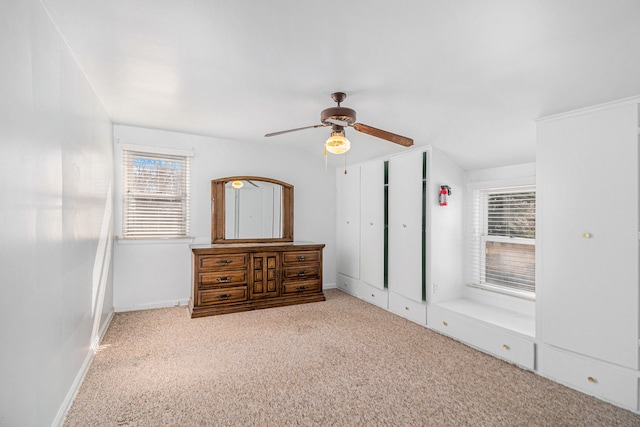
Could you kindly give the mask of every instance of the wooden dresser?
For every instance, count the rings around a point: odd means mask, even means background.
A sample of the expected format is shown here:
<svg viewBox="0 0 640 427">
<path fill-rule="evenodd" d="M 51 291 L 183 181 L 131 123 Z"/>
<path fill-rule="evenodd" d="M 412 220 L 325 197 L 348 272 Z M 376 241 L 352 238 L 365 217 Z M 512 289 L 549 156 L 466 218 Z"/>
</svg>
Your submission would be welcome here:
<svg viewBox="0 0 640 427">
<path fill-rule="evenodd" d="M 325 300 L 322 288 L 322 251 L 325 244 L 280 242 L 278 243 L 229 243 L 192 246 L 192 294 L 189 304 L 191 318 L 273 307 L 321 301 Z"/>
</svg>

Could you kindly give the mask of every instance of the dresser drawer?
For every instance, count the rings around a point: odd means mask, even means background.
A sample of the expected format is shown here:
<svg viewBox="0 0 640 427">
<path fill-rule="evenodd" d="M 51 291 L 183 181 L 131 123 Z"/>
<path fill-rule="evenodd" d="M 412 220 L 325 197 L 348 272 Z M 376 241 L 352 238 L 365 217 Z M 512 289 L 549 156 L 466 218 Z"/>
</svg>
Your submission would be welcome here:
<svg viewBox="0 0 640 427">
<path fill-rule="evenodd" d="M 234 287 L 222 289 L 215 289 L 199 291 L 198 293 L 199 303 L 204 305 L 221 304 L 245 301 L 247 300 L 247 286 L 241 287 Z"/>
<path fill-rule="evenodd" d="M 433 305 L 428 308 L 427 320 L 428 327 L 497 357 L 531 370 L 534 370 L 535 350 L 535 344 L 531 340 L 513 335 L 509 332 L 483 325 L 480 321 L 465 317 L 457 313 Z"/>
<path fill-rule="evenodd" d="M 541 345 L 539 349 L 538 362 L 538 369 L 541 375 L 549 378 L 588 394 L 610 401 L 634 411 L 638 411 L 638 374 L 629 370 L 572 353 L 567 352 L 547 345 Z"/>
<path fill-rule="evenodd" d="M 321 258 L 321 251 L 293 251 L 284 253 L 283 262 L 285 267 L 298 264 L 309 263 L 318 263 Z"/>
<path fill-rule="evenodd" d="M 247 273 L 246 269 L 241 271 L 225 271 L 202 273 L 199 274 L 199 284 L 204 287 L 225 287 L 241 285 L 247 283 Z"/>
<path fill-rule="evenodd" d="M 302 280 L 312 278 L 319 278 L 319 265 L 306 265 L 304 266 L 300 265 L 300 266 L 284 268 L 283 273 L 283 277 L 285 281 L 292 280 Z"/>
<path fill-rule="evenodd" d="M 205 255 L 199 256 L 199 270 L 214 270 L 216 271 L 232 269 L 238 269 L 245 268 L 247 265 L 248 254 L 232 254 L 226 255 Z"/>
<path fill-rule="evenodd" d="M 321 285 L 319 279 L 314 280 L 296 281 L 287 282 L 283 283 L 282 289 L 284 294 L 293 294 L 308 293 L 321 292 Z"/>
</svg>

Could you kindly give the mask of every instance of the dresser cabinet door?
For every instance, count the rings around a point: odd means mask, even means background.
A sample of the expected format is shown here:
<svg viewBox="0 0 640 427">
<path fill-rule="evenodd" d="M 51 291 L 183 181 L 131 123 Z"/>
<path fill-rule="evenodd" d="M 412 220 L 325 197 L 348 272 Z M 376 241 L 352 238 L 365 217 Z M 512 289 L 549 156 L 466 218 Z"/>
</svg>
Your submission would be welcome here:
<svg viewBox="0 0 640 427">
<path fill-rule="evenodd" d="M 639 308 L 638 247 L 638 110 L 636 105 L 628 105 L 544 122 L 538 125 L 539 144 L 538 153 L 539 241 L 538 259 L 541 263 L 542 335 L 545 343 L 634 369 L 638 369 L 638 312 Z"/>
<path fill-rule="evenodd" d="M 383 161 L 375 161 L 361 166 L 361 189 L 360 193 L 361 209 L 361 267 L 360 276 L 361 280 L 369 285 L 380 289 L 384 289 L 384 266 L 385 262 L 384 231 L 385 226 L 384 221 L 385 202 L 384 198 L 385 190 L 385 166 Z"/>
<path fill-rule="evenodd" d="M 279 276 L 278 274 L 280 262 L 280 254 L 276 252 L 251 253 L 250 268 L 250 279 L 249 284 L 250 298 L 253 299 L 277 297 L 280 295 Z"/>
<path fill-rule="evenodd" d="M 423 265 L 422 230 L 423 208 L 423 152 L 415 151 L 392 158 L 389 163 L 389 255 L 389 281 L 388 286 L 390 292 L 397 293 L 414 301 L 422 301 L 423 295 L 422 271 Z"/>
<path fill-rule="evenodd" d="M 337 265 L 337 269 L 339 273 L 355 278 L 359 278 L 360 264 L 360 166 L 355 167 L 348 167 L 346 175 L 343 168 L 338 168 L 336 177 L 337 195 L 337 248 L 338 252 Z"/>
</svg>

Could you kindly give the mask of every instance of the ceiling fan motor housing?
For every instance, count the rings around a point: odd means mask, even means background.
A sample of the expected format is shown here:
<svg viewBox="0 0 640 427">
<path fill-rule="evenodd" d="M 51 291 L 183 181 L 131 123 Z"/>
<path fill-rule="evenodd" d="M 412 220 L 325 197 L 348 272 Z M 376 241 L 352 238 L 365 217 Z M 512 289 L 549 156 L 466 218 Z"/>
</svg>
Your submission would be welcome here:
<svg viewBox="0 0 640 427">
<path fill-rule="evenodd" d="M 352 125 L 356 120 L 356 114 L 355 110 L 349 108 L 343 107 L 333 107 L 325 109 L 321 112 L 321 122 L 326 125 L 332 124 L 327 120 L 329 119 L 336 120 L 348 123 L 348 125 Z"/>
</svg>

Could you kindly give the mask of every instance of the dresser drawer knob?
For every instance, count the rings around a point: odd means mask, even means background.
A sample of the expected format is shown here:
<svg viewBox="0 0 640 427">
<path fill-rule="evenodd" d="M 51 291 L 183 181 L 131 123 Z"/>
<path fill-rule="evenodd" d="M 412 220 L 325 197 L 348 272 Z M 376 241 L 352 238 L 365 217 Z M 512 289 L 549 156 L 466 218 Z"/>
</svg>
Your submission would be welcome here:
<svg viewBox="0 0 640 427">
<path fill-rule="evenodd" d="M 218 260 L 217 263 L 220 264 L 227 265 L 231 263 L 233 261 L 229 260 L 225 259 L 226 260 Z"/>
<path fill-rule="evenodd" d="M 448 326 L 448 323 L 445 321 L 442 322 L 443 326 Z"/>
<path fill-rule="evenodd" d="M 220 283 L 228 283 L 232 278 L 231 276 L 227 276 L 225 277 L 218 277 L 217 280 Z"/>
<path fill-rule="evenodd" d="M 502 344 L 504 345 L 502 346 L 504 350 L 510 350 L 510 346 L 506 344 Z"/>
<path fill-rule="evenodd" d="M 304 270 L 300 271 L 296 274 L 299 276 L 303 276 L 307 274 L 308 272 L 307 270 Z"/>
<path fill-rule="evenodd" d="M 590 382 L 593 383 L 597 383 L 597 381 L 594 377 L 590 376 L 586 379 Z"/>
<path fill-rule="evenodd" d="M 300 261 L 304 261 L 306 260 L 306 256 L 297 256 L 297 260 Z"/>
<path fill-rule="evenodd" d="M 220 294 L 222 295 L 218 295 L 218 299 L 223 300 L 228 300 L 231 295 L 229 294 Z"/>
<path fill-rule="evenodd" d="M 306 286 L 300 286 L 296 287 L 296 290 L 300 291 L 304 291 L 304 290 L 308 289 L 308 286 L 304 285 Z"/>
</svg>

